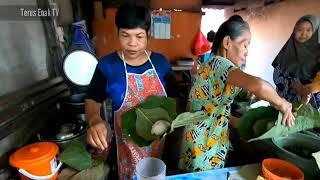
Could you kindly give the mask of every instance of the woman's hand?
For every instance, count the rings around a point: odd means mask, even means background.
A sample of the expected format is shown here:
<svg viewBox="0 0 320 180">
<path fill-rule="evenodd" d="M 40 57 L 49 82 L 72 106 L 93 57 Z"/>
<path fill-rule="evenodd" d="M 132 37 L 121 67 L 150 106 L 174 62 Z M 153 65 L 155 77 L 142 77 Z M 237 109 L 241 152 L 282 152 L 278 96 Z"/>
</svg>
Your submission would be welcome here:
<svg viewBox="0 0 320 180">
<path fill-rule="evenodd" d="M 291 87 L 295 89 L 296 89 L 296 90 L 300 96 L 301 98 L 306 97 L 312 93 L 311 88 L 308 86 L 300 84 L 302 83 L 295 82 L 291 84 Z"/>
<path fill-rule="evenodd" d="M 290 127 L 294 125 L 294 119 L 295 119 L 292 113 L 292 104 L 281 98 L 274 89 L 269 83 L 259 78 L 245 73 L 238 69 L 235 69 L 230 71 L 227 79 L 227 83 L 228 83 L 235 86 L 240 87 L 255 94 L 259 99 L 267 101 L 270 103 L 278 110 L 283 114 L 282 120 L 282 124 L 285 126 L 289 126 Z"/>
<path fill-rule="evenodd" d="M 284 99 L 282 98 L 281 102 L 279 104 L 274 106 L 274 107 L 282 113 L 282 125 L 285 126 L 291 127 L 295 124 L 294 123 L 295 118 L 292 112 L 292 104 L 288 102 Z"/>
<path fill-rule="evenodd" d="M 293 83 L 292 83 L 291 87 L 297 90 L 298 93 L 301 98 L 301 103 L 306 104 L 308 104 L 311 98 L 312 94 L 312 88 L 308 85 L 303 85 L 300 83 L 295 82 Z"/>
<path fill-rule="evenodd" d="M 89 121 L 89 128 L 87 132 L 87 142 L 94 147 L 103 150 L 107 148 L 108 148 L 107 137 L 108 131 L 105 122 L 99 115 L 92 117 Z"/>
<path fill-rule="evenodd" d="M 301 103 L 306 104 L 304 105 L 308 104 L 312 96 L 312 94 L 307 94 L 309 95 L 303 96 L 301 98 Z"/>
</svg>

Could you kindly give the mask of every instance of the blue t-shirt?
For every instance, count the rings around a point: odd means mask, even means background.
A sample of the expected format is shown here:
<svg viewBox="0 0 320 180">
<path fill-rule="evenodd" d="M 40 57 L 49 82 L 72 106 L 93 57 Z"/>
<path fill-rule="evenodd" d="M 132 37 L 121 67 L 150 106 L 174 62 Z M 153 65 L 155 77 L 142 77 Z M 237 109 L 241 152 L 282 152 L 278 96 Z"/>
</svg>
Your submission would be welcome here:
<svg viewBox="0 0 320 180">
<path fill-rule="evenodd" d="M 126 88 L 126 77 L 124 65 L 122 59 L 118 55 L 116 51 L 104 57 L 99 61 L 89 87 L 88 94 L 88 99 L 92 99 L 100 103 L 104 101 L 108 97 L 112 99 L 112 107 L 113 111 L 117 110 L 120 107 L 125 96 Z M 153 51 L 150 56 L 151 61 L 155 68 L 157 73 L 160 80 L 167 92 L 168 96 L 174 96 L 175 92 L 173 87 L 175 83 L 175 80 L 171 65 L 166 58 L 162 55 Z M 147 70 L 152 68 L 150 61 L 148 61 L 142 65 L 136 66 L 132 66 L 126 63 L 127 70 L 129 73 L 133 73 L 142 74 Z"/>
</svg>

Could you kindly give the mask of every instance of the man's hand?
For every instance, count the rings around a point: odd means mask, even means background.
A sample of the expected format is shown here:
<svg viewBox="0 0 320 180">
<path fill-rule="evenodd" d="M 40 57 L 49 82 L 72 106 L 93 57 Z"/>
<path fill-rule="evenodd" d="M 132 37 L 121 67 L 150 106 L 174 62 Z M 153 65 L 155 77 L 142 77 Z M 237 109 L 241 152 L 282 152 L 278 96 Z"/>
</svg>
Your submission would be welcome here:
<svg viewBox="0 0 320 180">
<path fill-rule="evenodd" d="M 89 121 L 89 128 L 87 132 L 87 142 L 94 147 L 103 150 L 107 148 L 108 148 L 107 137 L 108 131 L 104 120 L 99 116 L 93 116 Z"/>
</svg>

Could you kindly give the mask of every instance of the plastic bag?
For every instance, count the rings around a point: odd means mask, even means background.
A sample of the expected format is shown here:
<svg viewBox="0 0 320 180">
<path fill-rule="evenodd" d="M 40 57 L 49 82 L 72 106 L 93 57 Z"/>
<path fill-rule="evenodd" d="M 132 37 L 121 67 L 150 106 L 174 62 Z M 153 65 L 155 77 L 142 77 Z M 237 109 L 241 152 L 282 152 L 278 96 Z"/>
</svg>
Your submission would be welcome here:
<svg viewBox="0 0 320 180">
<path fill-rule="evenodd" d="M 206 38 L 201 31 L 200 29 L 197 34 L 193 50 L 193 54 L 197 56 L 203 55 L 207 52 L 211 50 L 211 46 L 209 41 Z"/>
</svg>

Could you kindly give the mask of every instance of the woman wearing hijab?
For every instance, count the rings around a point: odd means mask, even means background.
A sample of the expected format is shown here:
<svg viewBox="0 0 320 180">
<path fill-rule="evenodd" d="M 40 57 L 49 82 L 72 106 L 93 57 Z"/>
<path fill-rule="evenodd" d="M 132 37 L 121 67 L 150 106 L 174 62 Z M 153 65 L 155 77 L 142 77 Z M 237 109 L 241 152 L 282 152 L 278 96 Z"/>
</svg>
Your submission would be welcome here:
<svg viewBox="0 0 320 180">
<path fill-rule="evenodd" d="M 278 94 L 293 103 L 304 103 L 306 104 L 310 102 L 313 107 L 319 109 L 320 105 L 320 94 L 316 90 L 312 90 L 311 83 L 319 70 L 320 46 L 318 42 L 318 33 L 319 21 L 317 17 L 312 15 L 305 15 L 299 19 L 295 25 L 294 30 L 289 39 L 275 59 L 272 64 L 275 69 L 273 76 L 277 89 Z"/>
</svg>

